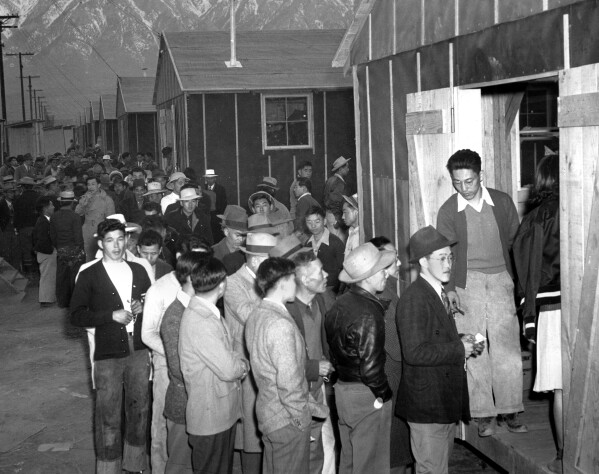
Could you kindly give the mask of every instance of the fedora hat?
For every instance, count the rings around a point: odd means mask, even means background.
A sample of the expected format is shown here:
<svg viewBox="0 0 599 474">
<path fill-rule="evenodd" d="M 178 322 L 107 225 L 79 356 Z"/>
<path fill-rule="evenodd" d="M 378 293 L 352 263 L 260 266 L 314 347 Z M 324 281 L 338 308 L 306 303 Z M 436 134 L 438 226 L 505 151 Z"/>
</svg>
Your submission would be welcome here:
<svg viewBox="0 0 599 474">
<path fill-rule="evenodd" d="M 19 180 L 19 184 L 24 185 L 35 185 L 36 183 L 34 179 L 28 176 L 25 176 Z"/>
<path fill-rule="evenodd" d="M 443 236 L 440 232 L 430 225 L 420 229 L 412 235 L 409 241 L 410 255 L 410 263 L 417 263 L 419 259 L 428 255 L 437 250 L 453 245 L 458 241 L 454 240 L 449 240 Z"/>
<path fill-rule="evenodd" d="M 262 214 L 254 214 L 248 217 L 248 232 L 255 232 L 268 233 L 272 235 L 278 235 L 278 232 L 275 226 L 266 215 Z"/>
<path fill-rule="evenodd" d="M 342 195 L 343 199 L 351 206 L 355 209 L 359 211 L 358 197 L 357 193 L 350 196 Z"/>
<path fill-rule="evenodd" d="M 184 178 L 186 183 L 190 181 L 184 173 L 180 172 L 176 172 L 172 174 L 171 175 L 166 185 L 167 188 L 171 190 L 173 189 L 172 183 L 177 180 L 181 178 Z"/>
<path fill-rule="evenodd" d="M 248 233 L 245 246 L 240 247 L 240 250 L 246 254 L 258 256 L 268 256 L 271 249 L 277 245 L 277 239 L 273 235 L 262 232 L 255 233 Z"/>
<path fill-rule="evenodd" d="M 343 269 L 339 275 L 339 280 L 346 283 L 355 283 L 366 279 L 394 263 L 396 259 L 396 254 L 394 251 L 378 250 L 372 243 L 365 243 L 352 250 L 347 256 L 343 264 Z"/>
<path fill-rule="evenodd" d="M 75 195 L 73 191 L 70 191 L 66 190 L 61 192 L 60 192 L 59 196 L 56 200 L 63 202 L 70 201 L 74 201 L 75 199 Z"/>
<path fill-rule="evenodd" d="M 225 209 L 224 214 L 218 214 L 217 216 L 222 222 L 223 226 L 236 230 L 244 232 L 248 232 L 248 219 L 247 212 L 241 206 L 233 205 L 227 205 Z"/>
<path fill-rule="evenodd" d="M 218 177 L 220 175 L 215 174 L 214 169 L 206 169 L 206 173 L 202 176 L 206 178 L 214 177 Z"/>
<path fill-rule="evenodd" d="M 279 190 L 278 183 L 277 179 L 273 177 L 268 176 L 264 176 L 262 182 L 257 185 L 258 188 L 261 188 L 266 187 L 272 189 L 276 191 Z"/>
<path fill-rule="evenodd" d="M 188 201 L 198 199 L 202 198 L 201 197 L 201 196 L 197 194 L 197 190 L 194 188 L 188 188 L 181 190 L 181 195 L 177 197 L 176 200 L 181 201 Z"/>
<path fill-rule="evenodd" d="M 352 159 L 347 159 L 342 156 L 341 156 L 335 160 L 333 164 L 332 170 L 333 172 L 340 168 L 349 162 Z"/>
<path fill-rule="evenodd" d="M 166 173 L 163 171 L 165 170 L 159 169 L 158 168 L 152 171 L 153 180 L 154 179 L 161 177 L 166 177 Z"/>
<path fill-rule="evenodd" d="M 250 195 L 248 199 L 248 207 L 253 210 L 253 203 L 256 199 L 260 198 L 264 198 L 268 200 L 271 206 L 275 204 L 273 198 L 268 192 L 264 191 L 257 191 Z"/>
<path fill-rule="evenodd" d="M 142 195 L 145 196 L 154 194 L 165 193 L 169 191 L 167 190 L 162 188 L 160 183 L 158 182 L 149 182 L 147 186 L 147 192 Z"/>
<path fill-rule="evenodd" d="M 110 215 L 105 219 L 112 219 L 117 220 L 123 224 L 125 225 L 125 230 L 127 233 L 131 232 L 140 233 L 142 229 L 141 226 L 133 222 L 126 222 L 125 218 L 123 214 L 112 214 L 114 215 Z"/>
<path fill-rule="evenodd" d="M 107 155 L 103 155 L 102 159 L 105 160 L 110 160 L 112 159 L 110 155 L 106 154 Z"/>
<path fill-rule="evenodd" d="M 301 242 L 296 236 L 292 234 L 280 240 L 275 247 L 272 248 L 269 252 L 269 257 L 291 258 L 298 253 L 302 251 L 311 251 L 303 246 Z"/>
</svg>

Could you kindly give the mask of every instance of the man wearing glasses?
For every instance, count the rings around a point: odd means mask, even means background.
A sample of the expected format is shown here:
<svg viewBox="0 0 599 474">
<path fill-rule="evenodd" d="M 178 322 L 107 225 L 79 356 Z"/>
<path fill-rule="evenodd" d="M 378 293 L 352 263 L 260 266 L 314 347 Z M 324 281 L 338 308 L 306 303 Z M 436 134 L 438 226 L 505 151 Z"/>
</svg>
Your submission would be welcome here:
<svg viewBox="0 0 599 474">
<path fill-rule="evenodd" d="M 410 239 L 410 262 L 420 265 L 420 275 L 400 298 L 396 314 L 396 322 L 401 341 L 403 356 L 403 371 L 399 388 L 396 414 L 407 420 L 410 427 L 410 437 L 412 452 L 416 462 L 415 472 L 447 473 L 449 459 L 453 446 L 457 421 L 469 419 L 467 380 L 464 368 L 465 360 L 471 356 L 476 356 L 484 347 L 483 341 L 476 343 L 473 334 L 459 336 L 444 287 L 450 278 L 453 259 L 450 246 L 456 243 L 445 238 L 431 225 L 416 232 Z"/>
<path fill-rule="evenodd" d="M 512 243 L 519 226 L 518 216 L 514 203 L 509 195 L 482 185 L 481 157 L 475 152 L 470 150 L 459 150 L 448 159 L 447 167 L 457 194 L 452 195 L 440 208 L 437 219 L 437 230 L 449 240 L 457 242 L 453 250 L 455 260 L 446 289 L 452 308 L 460 314 L 456 314 L 456 325 L 460 333 L 480 333 L 489 339 L 489 350 L 468 361 L 467 366 L 471 416 L 478 419 L 478 432 L 481 437 L 493 435 L 496 430 L 496 416 L 511 432 L 527 432 L 527 427 L 519 421 L 518 412 L 523 411 L 522 396 L 522 373 L 521 350 L 519 342 L 519 327 L 514 300 L 513 270 L 510 255 Z"/>
</svg>

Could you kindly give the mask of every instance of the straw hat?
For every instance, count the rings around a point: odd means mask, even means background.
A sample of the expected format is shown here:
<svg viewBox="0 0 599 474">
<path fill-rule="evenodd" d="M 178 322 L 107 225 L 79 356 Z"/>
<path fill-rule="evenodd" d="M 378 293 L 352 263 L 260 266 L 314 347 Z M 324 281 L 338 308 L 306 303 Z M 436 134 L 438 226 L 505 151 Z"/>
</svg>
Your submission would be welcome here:
<svg viewBox="0 0 599 474">
<path fill-rule="evenodd" d="M 264 176 L 262 182 L 257 185 L 257 188 L 264 188 L 264 187 L 272 189 L 276 191 L 279 190 L 278 183 L 277 179 L 273 177 L 267 176 L 265 178 Z"/>
<path fill-rule="evenodd" d="M 114 214 L 106 217 L 106 219 L 112 219 L 117 220 L 123 224 L 125 225 L 125 230 L 128 234 L 130 232 L 141 233 L 142 228 L 141 227 L 141 226 L 133 222 L 126 222 L 125 218 L 123 214 Z"/>
<path fill-rule="evenodd" d="M 243 232 L 248 232 L 248 217 L 246 211 L 241 206 L 233 205 L 228 205 L 225 209 L 224 214 L 217 215 L 217 216 L 225 227 Z"/>
<path fill-rule="evenodd" d="M 205 174 L 202 176 L 206 178 L 218 177 L 220 175 L 215 174 L 214 169 L 207 169 Z"/>
<path fill-rule="evenodd" d="M 106 154 L 105 156 L 104 154 L 102 159 L 105 160 L 110 160 L 112 159 L 110 155 Z"/>
<path fill-rule="evenodd" d="M 358 197 L 357 193 L 350 196 L 342 195 L 343 199 L 352 207 L 356 210 L 359 210 L 359 206 L 358 201 L 357 202 Z"/>
<path fill-rule="evenodd" d="M 190 181 L 184 173 L 180 172 L 176 172 L 172 174 L 171 175 L 166 185 L 166 186 L 169 190 L 173 190 L 174 186 L 172 184 L 173 182 L 179 180 L 177 179 L 184 178 L 186 183 Z"/>
<path fill-rule="evenodd" d="M 181 190 L 181 195 L 177 197 L 176 200 L 181 201 L 188 201 L 198 199 L 202 198 L 201 197 L 201 196 L 197 194 L 197 192 L 195 188 L 188 188 Z"/>
<path fill-rule="evenodd" d="M 36 183 L 34 179 L 28 176 L 27 176 L 25 177 L 24 177 L 19 180 L 19 184 L 24 185 L 35 185 Z"/>
<path fill-rule="evenodd" d="M 268 257 L 269 252 L 277 243 L 276 237 L 267 233 L 257 232 L 259 233 L 248 233 L 246 240 L 246 245 L 241 247 L 240 250 L 245 253 L 251 255 Z"/>
<path fill-rule="evenodd" d="M 428 226 L 420 229 L 412 235 L 409 241 L 410 255 L 410 263 L 415 263 L 419 261 L 419 259 L 430 254 L 435 251 L 456 244 L 455 240 L 451 241 L 447 239 L 437 230 L 432 226 Z"/>
<path fill-rule="evenodd" d="M 142 195 L 145 196 L 155 194 L 164 193 L 168 192 L 168 190 L 162 188 L 160 183 L 158 182 L 149 182 L 147 186 L 147 192 Z"/>
<path fill-rule="evenodd" d="M 333 172 L 340 168 L 349 162 L 352 159 L 347 159 L 342 156 L 341 156 L 334 161 L 332 169 Z"/>
<path fill-rule="evenodd" d="M 291 258 L 298 253 L 302 251 L 312 251 L 305 248 L 300 241 L 296 236 L 292 234 L 280 240 L 274 248 L 269 251 L 269 257 Z"/>
<path fill-rule="evenodd" d="M 267 215 L 261 214 L 254 214 L 249 216 L 247 225 L 248 229 L 247 228 L 248 232 L 255 232 L 268 233 L 272 235 L 278 235 L 279 233 L 277 229 L 273 223 L 269 219 Z"/>
<path fill-rule="evenodd" d="M 346 283 L 355 283 L 366 279 L 391 265 L 396 260 L 396 253 L 393 251 L 379 251 L 372 243 L 366 243 L 359 246 L 350 252 L 345 259 L 342 270 L 339 275 L 339 280 Z"/>
<path fill-rule="evenodd" d="M 75 195 L 73 191 L 70 191 L 67 190 L 60 192 L 59 196 L 57 200 L 62 202 L 73 201 L 75 200 Z"/>
</svg>

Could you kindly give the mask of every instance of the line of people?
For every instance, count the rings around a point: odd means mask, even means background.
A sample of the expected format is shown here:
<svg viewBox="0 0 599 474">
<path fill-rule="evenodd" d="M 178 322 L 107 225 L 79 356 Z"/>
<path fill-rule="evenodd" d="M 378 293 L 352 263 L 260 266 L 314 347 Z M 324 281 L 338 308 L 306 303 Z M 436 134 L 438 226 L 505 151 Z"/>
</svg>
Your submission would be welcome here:
<svg viewBox="0 0 599 474">
<path fill-rule="evenodd" d="M 483 186 L 480 156 L 469 150 L 459 150 L 446 164 L 457 193 L 440 208 L 436 229 L 431 226 L 418 230 L 409 241 L 410 262 L 418 268 L 419 276 L 399 298 L 397 250 L 383 237 L 360 243 L 358 197 L 342 194 L 335 205 L 323 208 L 309 199 L 311 183 L 300 166 L 292 190 L 297 199 L 294 217 L 275 197 L 277 181 L 267 176 L 248 200 L 249 215 L 239 206 L 229 205 L 216 215 L 224 237 L 215 245 L 207 236 L 212 227 L 207 213 L 203 226 L 196 212 L 202 199 L 197 184 L 186 188 L 187 176 L 171 175 L 169 181 L 180 207 L 163 219 L 155 206 L 139 225 L 118 214 L 100 222 L 92 236 L 101 253 L 81 268 L 70 305 L 72 323 L 92 330 L 90 340 L 96 399 L 96 441 L 97 473 L 147 470 L 145 435 L 148 421 L 151 425 L 150 459 L 153 472 L 231 472 L 234 449 L 240 451 L 243 473 L 327 473 L 402 472 L 415 461 L 415 472 L 446 472 L 458 420 L 476 420 L 480 437 L 494 434 L 498 422 L 514 433 L 528 431 L 518 416 L 522 409 L 522 373 L 511 249 L 520 225 L 513 201 L 506 194 Z M 168 227 L 184 228 L 170 250 L 175 269 L 159 277 L 150 261 L 164 255 Z M 334 182 L 344 178 L 337 173 L 349 161 L 342 157 L 334 163 Z M 149 396 L 150 352 L 152 369 L 152 401 Z M 123 388 L 126 427 L 121 427 Z M 348 237 L 341 233 L 341 221 L 349 227 Z"/>
</svg>

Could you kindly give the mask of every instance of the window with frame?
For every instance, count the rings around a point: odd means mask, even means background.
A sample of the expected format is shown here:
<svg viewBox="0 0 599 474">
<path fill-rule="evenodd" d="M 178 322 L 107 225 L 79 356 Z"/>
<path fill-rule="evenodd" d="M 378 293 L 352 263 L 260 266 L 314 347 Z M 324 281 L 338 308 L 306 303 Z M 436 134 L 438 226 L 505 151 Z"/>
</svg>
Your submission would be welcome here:
<svg viewBox="0 0 599 474">
<path fill-rule="evenodd" d="M 313 129 L 312 94 L 274 95 L 262 94 L 262 130 L 263 146 L 265 150 L 280 149 L 297 149 L 313 147 Z"/>
</svg>

